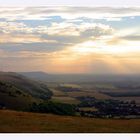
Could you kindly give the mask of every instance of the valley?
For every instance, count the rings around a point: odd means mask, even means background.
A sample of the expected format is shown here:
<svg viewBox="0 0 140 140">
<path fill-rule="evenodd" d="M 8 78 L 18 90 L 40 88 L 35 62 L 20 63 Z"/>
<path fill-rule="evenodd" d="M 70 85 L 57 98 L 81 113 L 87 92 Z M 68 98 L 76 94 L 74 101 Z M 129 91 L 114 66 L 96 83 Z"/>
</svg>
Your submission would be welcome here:
<svg viewBox="0 0 140 140">
<path fill-rule="evenodd" d="M 68 81 L 54 81 L 49 82 L 48 79 L 44 80 L 39 79 L 28 76 L 23 74 L 7 72 L 0 72 L 0 126 L 1 124 L 0 132 L 139 132 L 140 106 L 140 84 L 139 80 L 123 80 L 119 79 L 116 81 L 101 79 L 94 79 L 94 81 L 78 81 L 74 82 Z M 60 125 L 61 122 L 61 127 L 56 127 L 56 125 Z M 9 113 L 10 117 L 4 115 L 8 115 Z M 23 126 L 19 125 L 23 124 Z M 10 121 L 11 119 L 12 123 Z"/>
</svg>

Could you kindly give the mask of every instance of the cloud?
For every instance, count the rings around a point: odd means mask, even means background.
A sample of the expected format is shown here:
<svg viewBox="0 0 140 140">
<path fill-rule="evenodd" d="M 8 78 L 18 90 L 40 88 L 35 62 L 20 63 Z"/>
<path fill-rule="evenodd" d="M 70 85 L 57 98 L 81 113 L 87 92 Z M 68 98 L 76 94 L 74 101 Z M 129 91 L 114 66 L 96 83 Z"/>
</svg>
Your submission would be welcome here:
<svg viewBox="0 0 140 140">
<path fill-rule="evenodd" d="M 18 34 L 20 35 L 12 34 L 0 34 L 1 35 L 0 39 L 0 43 L 2 44 L 7 43 L 9 44 L 12 43 L 10 44 L 15 43 L 13 44 L 17 43 L 21 44 L 20 43 L 22 44 L 23 43 L 51 43 L 49 44 L 54 43 L 58 43 L 56 41 L 52 40 L 42 39 L 41 37 L 30 34 L 29 35 L 25 34 Z"/>
<path fill-rule="evenodd" d="M 2 43 L 1 45 L 0 43 L 0 48 L 1 50 L 10 51 L 11 53 L 14 52 L 29 51 L 42 52 L 46 51 L 44 52 L 51 52 L 55 51 L 53 52 L 58 51 L 64 49 L 67 44 L 59 43 Z"/>
<path fill-rule="evenodd" d="M 66 7 L 55 7 L 51 6 L 53 7 L 37 7 L 25 8 L 26 11 L 28 11 L 28 15 L 40 15 L 41 17 L 46 16 L 46 13 L 51 16 L 58 15 L 59 15 L 64 18 L 68 19 L 80 17 L 100 18 L 106 17 L 120 17 L 131 16 L 135 16 L 140 15 L 140 8 L 138 7 L 74 7 L 70 6 Z"/>
<path fill-rule="evenodd" d="M 98 18 L 117 18 L 117 19 L 122 17 L 133 16 L 139 16 L 140 14 L 140 7 L 80 7 L 64 6 L 66 7 L 60 6 L 51 6 L 47 7 L 47 6 L 45 7 L 31 7 L 7 8 L 1 8 L 0 11 L 0 17 L 5 19 L 8 20 L 14 20 L 33 19 L 41 19 L 39 20 L 45 19 L 50 16 L 54 16 L 58 15 L 66 19 L 72 19 L 80 17 Z"/>
<path fill-rule="evenodd" d="M 139 46 L 140 42 L 139 29 L 139 25 L 140 7 L 70 7 L 72 6 L 64 7 L 56 7 L 52 6 L 52 7 L 13 7 L 6 8 L 4 7 L 0 8 L 0 66 L 7 70 L 16 71 L 41 70 L 51 72 L 69 73 L 77 71 L 82 73 L 90 73 L 95 72 L 104 73 L 105 69 L 108 73 L 113 72 L 131 72 L 131 66 L 132 68 L 134 63 L 138 65 L 140 63 L 139 58 L 140 51 Z M 138 72 L 139 66 L 132 69 Z"/>
<path fill-rule="evenodd" d="M 132 41 L 140 41 L 140 35 L 126 35 L 128 36 L 123 36 L 119 38 L 122 39 Z"/>
<path fill-rule="evenodd" d="M 105 36 L 111 35 L 114 31 L 114 29 L 107 25 L 102 24 L 98 23 L 99 24 L 93 23 L 82 23 L 78 25 L 77 24 L 64 22 L 57 24 L 59 23 L 53 23 L 49 26 L 38 26 L 34 27 L 28 26 L 25 24 L 21 22 L 20 23 L 12 21 L 8 22 L 4 21 L 6 22 L 0 22 L 0 31 L 1 29 L 0 36 L 1 34 L 0 43 L 0 48 L 5 50 L 12 51 L 57 51 L 65 48 L 71 46 L 71 47 L 79 43 L 84 42 L 88 40 L 99 40 L 100 37 Z"/>
<path fill-rule="evenodd" d="M 28 26 L 25 24 L 21 22 L 10 22 L 2 21 L 4 22 L 0 22 L 0 32 L 2 33 L 6 33 L 23 34 L 41 34 L 56 35 L 75 36 L 79 36 L 80 34 L 81 33 L 88 32 L 86 31 L 91 32 L 96 36 L 98 34 L 106 34 L 111 33 L 112 29 L 107 25 L 102 24 L 98 23 L 99 24 L 93 23 L 83 23 L 76 25 L 78 24 L 73 23 L 69 23 L 65 22 L 57 23 L 52 22 L 50 26 L 46 25 L 43 26 L 41 25 L 34 27 Z"/>
</svg>

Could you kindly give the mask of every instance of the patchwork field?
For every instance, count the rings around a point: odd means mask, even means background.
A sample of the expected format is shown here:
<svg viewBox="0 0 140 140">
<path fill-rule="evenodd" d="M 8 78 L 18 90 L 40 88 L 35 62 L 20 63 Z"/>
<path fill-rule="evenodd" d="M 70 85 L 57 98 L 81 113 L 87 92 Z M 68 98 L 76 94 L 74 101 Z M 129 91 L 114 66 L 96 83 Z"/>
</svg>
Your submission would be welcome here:
<svg viewBox="0 0 140 140">
<path fill-rule="evenodd" d="M 140 104 L 140 93 L 139 95 L 140 88 L 139 86 L 135 87 L 136 86 L 132 84 L 128 89 L 128 87 L 124 87 L 128 84 L 126 83 L 118 83 L 113 84 L 108 83 L 108 84 L 103 83 L 99 84 L 93 83 L 74 83 L 66 84 L 68 83 L 63 84 L 59 83 L 49 83 L 48 86 L 52 91 L 53 93 L 53 99 L 54 99 L 61 102 L 61 101 L 65 103 L 77 104 L 78 102 L 76 98 L 79 97 L 84 96 L 82 97 L 87 97 L 87 96 L 96 98 L 97 99 L 105 100 L 107 99 L 111 99 L 123 101 L 129 101 L 136 100 L 134 101 L 138 104 Z M 131 93 L 130 95 L 130 91 L 134 91 Z M 134 95 L 137 94 L 137 96 Z"/>
<path fill-rule="evenodd" d="M 81 102 L 79 101 L 74 98 L 66 96 L 65 98 L 65 96 L 59 97 L 61 96 L 57 97 L 55 96 L 54 98 L 53 96 L 51 100 L 54 101 L 63 103 L 72 104 L 77 104 Z"/>
<path fill-rule="evenodd" d="M 0 110 L 0 132 L 41 132 L 46 133 L 51 132 L 49 133 L 65 132 L 69 132 L 67 133 L 74 132 L 72 133 L 79 132 L 83 133 L 98 132 L 125 132 L 123 133 L 130 132 L 140 132 L 140 119 L 120 120 L 122 119 L 98 119 L 90 118 L 65 116 L 60 116 L 49 114 L 29 113 L 23 112 L 19 112 L 7 110 Z"/>
</svg>

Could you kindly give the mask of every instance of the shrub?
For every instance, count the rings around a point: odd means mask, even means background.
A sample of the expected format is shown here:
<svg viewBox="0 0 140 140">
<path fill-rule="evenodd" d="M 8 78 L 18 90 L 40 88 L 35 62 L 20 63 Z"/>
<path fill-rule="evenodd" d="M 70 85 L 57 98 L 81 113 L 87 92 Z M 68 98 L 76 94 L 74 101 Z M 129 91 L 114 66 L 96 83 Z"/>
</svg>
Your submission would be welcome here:
<svg viewBox="0 0 140 140">
<path fill-rule="evenodd" d="M 34 112 L 47 113 L 51 113 L 61 115 L 75 115 L 75 106 L 73 105 L 61 103 L 51 102 L 53 101 L 46 101 L 48 102 L 43 102 L 39 104 L 33 103 L 31 107 L 31 111 Z"/>
</svg>

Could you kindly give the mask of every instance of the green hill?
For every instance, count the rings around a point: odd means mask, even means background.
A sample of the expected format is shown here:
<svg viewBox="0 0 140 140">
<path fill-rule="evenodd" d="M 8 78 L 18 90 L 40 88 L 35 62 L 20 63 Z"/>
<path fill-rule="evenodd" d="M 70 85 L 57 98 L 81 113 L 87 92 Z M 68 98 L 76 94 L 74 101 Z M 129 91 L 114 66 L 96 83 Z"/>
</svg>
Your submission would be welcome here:
<svg viewBox="0 0 140 140">
<path fill-rule="evenodd" d="M 10 84 L 5 83 L 0 81 L 0 108 L 16 109 L 17 110 L 28 110 L 30 106 L 33 103 L 31 102 L 36 102 L 40 100 L 35 99 L 35 98 L 19 89 L 14 86 Z"/>
<path fill-rule="evenodd" d="M 42 100 L 47 100 L 51 98 L 52 94 L 52 93 L 47 87 L 47 86 L 39 82 L 31 80 L 30 79 L 15 73 L 12 73 L 0 72 L 0 108 L 4 108 L 20 110 L 24 110 L 28 111 L 32 104 L 34 102 L 38 103 L 39 102 Z"/>
<path fill-rule="evenodd" d="M 32 80 L 28 78 L 26 78 L 26 77 L 16 73 L 8 72 L 0 72 L 0 81 L 5 82 L 11 84 L 17 88 L 36 98 L 45 99 L 43 100 L 49 99 L 52 95 L 52 93 L 45 84 L 41 83 L 37 81 Z"/>
</svg>

